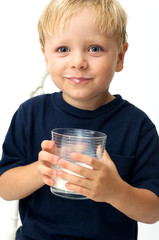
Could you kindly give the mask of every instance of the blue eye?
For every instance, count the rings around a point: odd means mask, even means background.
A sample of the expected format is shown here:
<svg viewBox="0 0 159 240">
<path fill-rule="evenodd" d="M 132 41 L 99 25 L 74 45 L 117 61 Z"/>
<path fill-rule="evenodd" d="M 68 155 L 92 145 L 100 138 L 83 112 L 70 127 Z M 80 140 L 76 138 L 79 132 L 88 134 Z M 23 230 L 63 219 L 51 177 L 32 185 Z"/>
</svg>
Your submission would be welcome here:
<svg viewBox="0 0 159 240">
<path fill-rule="evenodd" d="M 102 51 L 101 47 L 97 46 L 92 46 L 90 49 L 91 52 L 98 52 Z"/>
<path fill-rule="evenodd" d="M 69 51 L 67 47 L 63 46 L 63 47 L 58 48 L 58 52 L 63 53 L 65 53 Z"/>
</svg>

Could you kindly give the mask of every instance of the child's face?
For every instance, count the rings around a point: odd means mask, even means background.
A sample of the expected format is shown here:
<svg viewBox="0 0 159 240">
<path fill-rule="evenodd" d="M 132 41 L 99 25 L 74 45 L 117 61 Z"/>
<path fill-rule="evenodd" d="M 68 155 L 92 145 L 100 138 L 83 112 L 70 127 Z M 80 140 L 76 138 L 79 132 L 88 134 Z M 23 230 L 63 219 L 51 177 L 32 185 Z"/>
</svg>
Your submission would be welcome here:
<svg viewBox="0 0 159 240">
<path fill-rule="evenodd" d="M 90 11 L 84 9 L 74 16 L 73 16 L 68 24 L 63 31 L 61 24 L 52 37 L 47 36 L 45 42 L 45 49 L 43 50 L 45 57 L 47 69 L 53 81 L 58 88 L 62 90 L 65 101 L 74 106 L 79 108 L 92 110 L 95 109 L 111 100 L 108 90 L 110 84 L 115 72 L 122 70 L 124 57 L 127 48 L 126 44 L 123 51 L 119 52 L 115 40 L 107 36 L 99 30 L 98 26 L 92 24 L 92 15 Z"/>
</svg>

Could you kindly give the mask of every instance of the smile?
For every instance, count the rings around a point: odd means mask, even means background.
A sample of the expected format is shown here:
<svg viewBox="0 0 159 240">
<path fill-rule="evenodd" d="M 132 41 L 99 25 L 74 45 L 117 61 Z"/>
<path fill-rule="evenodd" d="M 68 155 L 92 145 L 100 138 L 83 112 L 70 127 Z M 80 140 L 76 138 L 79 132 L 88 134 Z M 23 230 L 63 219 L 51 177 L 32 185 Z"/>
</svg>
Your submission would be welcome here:
<svg viewBox="0 0 159 240">
<path fill-rule="evenodd" d="M 76 76 L 64 75 L 63 77 L 67 79 L 72 82 L 77 84 L 87 82 L 89 80 L 93 79 L 93 76 L 84 76 L 86 77 L 80 76 Z"/>
</svg>

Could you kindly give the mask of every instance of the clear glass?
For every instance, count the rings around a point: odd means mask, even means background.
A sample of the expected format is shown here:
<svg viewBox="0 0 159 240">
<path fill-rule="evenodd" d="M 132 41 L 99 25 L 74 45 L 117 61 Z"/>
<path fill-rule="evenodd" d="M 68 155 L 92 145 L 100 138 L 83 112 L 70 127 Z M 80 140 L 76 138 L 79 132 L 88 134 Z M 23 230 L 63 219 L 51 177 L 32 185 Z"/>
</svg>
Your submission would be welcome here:
<svg viewBox="0 0 159 240">
<path fill-rule="evenodd" d="M 99 160 L 101 160 L 104 152 L 106 141 L 107 136 L 103 133 L 102 132 L 83 129 L 69 128 L 56 128 L 51 131 L 52 135 L 52 139 L 55 143 L 55 147 L 54 152 L 57 155 L 61 158 L 69 161 L 74 162 L 70 157 L 71 152 L 75 152 L 91 156 Z M 69 190 L 65 187 L 66 181 L 61 179 L 57 177 L 58 178 L 52 178 L 56 181 L 55 186 L 51 187 L 51 192 L 56 195 L 62 197 L 70 199 L 88 199 L 84 196 L 76 193 Z M 52 164 L 52 168 L 59 170 L 62 170 L 74 175 L 76 174 L 66 169 L 64 169 L 56 165 Z M 76 162 L 76 163 L 89 168 L 91 167 L 87 165 L 82 163 Z"/>
</svg>

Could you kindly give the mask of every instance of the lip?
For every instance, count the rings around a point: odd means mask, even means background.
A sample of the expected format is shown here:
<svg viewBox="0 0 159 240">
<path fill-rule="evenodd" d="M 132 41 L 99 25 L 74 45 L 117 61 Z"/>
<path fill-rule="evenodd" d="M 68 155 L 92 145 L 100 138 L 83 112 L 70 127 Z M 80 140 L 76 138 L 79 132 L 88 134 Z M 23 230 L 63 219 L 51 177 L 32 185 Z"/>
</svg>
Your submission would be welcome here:
<svg viewBox="0 0 159 240">
<path fill-rule="evenodd" d="M 76 84 L 81 84 L 87 82 L 92 79 L 93 79 L 93 76 L 76 76 L 64 75 L 63 77 L 69 80 L 71 83 Z"/>
<path fill-rule="evenodd" d="M 89 80 L 93 78 L 93 76 L 73 76 L 69 75 L 65 75 L 62 77 L 69 79 L 73 80 L 71 79 L 84 80 Z"/>
</svg>

